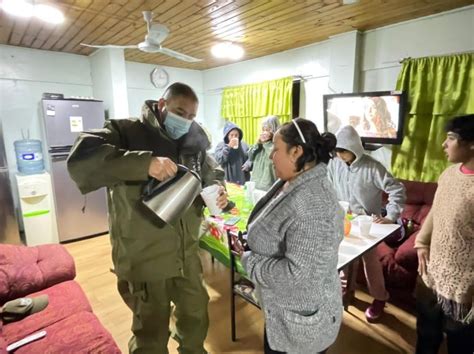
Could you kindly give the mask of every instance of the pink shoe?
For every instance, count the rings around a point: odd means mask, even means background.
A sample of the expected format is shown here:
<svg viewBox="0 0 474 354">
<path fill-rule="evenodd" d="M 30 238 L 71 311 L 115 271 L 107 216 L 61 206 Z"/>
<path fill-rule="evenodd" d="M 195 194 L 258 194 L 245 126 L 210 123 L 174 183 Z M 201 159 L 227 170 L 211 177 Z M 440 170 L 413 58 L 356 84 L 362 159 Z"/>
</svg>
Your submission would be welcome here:
<svg viewBox="0 0 474 354">
<path fill-rule="evenodd" d="M 371 305 L 367 308 L 365 312 L 365 316 L 368 322 L 372 323 L 377 321 L 382 315 L 384 311 L 385 303 L 385 301 L 378 300 L 374 300 Z"/>
</svg>

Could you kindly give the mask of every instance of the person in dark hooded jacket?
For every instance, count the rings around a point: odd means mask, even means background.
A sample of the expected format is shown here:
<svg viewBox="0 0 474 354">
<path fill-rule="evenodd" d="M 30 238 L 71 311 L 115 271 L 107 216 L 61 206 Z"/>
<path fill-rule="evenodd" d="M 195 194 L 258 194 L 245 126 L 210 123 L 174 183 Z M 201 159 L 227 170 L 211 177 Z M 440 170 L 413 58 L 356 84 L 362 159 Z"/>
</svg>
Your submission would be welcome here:
<svg viewBox="0 0 474 354">
<path fill-rule="evenodd" d="M 132 336 L 129 342 L 129 353 L 168 353 L 170 302 L 175 304 L 176 329 L 172 331 L 179 344 L 178 351 L 182 353 L 205 354 L 204 344 L 208 327 L 208 296 L 203 280 L 198 241 L 201 223 L 203 219 L 203 201 L 199 195 L 189 209 L 183 211 L 177 220 L 168 224 L 161 221 L 141 203 L 144 188 L 152 178 L 161 181 L 176 175 L 178 162 L 199 174 L 203 187 L 221 183 L 217 205 L 223 209 L 229 204 L 223 187 L 224 173 L 215 160 L 206 153 L 210 145 L 206 133 L 194 120 L 198 106 L 198 98 L 190 86 L 180 83 L 173 83 L 166 91 L 164 97 L 157 101 L 145 101 L 140 119 L 113 119 L 106 122 L 104 128 L 81 133 L 74 145 L 67 162 L 69 174 L 84 195 L 101 187 L 107 187 L 112 258 L 120 295 L 133 313 Z"/>
<path fill-rule="evenodd" d="M 237 125 L 231 122 L 226 122 L 223 130 L 224 138 L 216 147 L 215 152 L 215 157 L 217 161 L 223 168 L 225 172 L 225 177 L 227 181 L 243 185 L 250 177 L 249 173 L 243 165 L 247 161 L 248 155 L 248 145 L 243 140 L 243 132 Z"/>
</svg>

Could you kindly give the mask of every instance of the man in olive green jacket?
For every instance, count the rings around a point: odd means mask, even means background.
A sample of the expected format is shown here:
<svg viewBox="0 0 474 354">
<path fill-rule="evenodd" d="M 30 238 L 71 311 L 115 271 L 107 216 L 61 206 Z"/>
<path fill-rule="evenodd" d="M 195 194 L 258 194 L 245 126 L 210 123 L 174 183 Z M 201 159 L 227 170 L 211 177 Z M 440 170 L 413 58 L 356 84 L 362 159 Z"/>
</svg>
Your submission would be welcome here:
<svg viewBox="0 0 474 354">
<path fill-rule="evenodd" d="M 141 203 L 141 198 L 144 187 L 151 177 L 160 181 L 176 175 L 178 162 L 197 172 L 201 176 L 203 187 L 218 183 L 223 186 L 224 172 L 206 152 L 210 144 L 204 130 L 193 120 L 197 112 L 198 98 L 190 87 L 181 83 L 174 83 L 167 90 L 164 97 L 157 101 L 145 101 L 141 119 L 124 119 L 106 121 L 105 128 L 81 133 L 76 142 L 68 159 L 68 171 L 83 194 L 90 192 L 102 187 L 107 187 L 112 258 L 118 281 L 118 289 L 123 299 L 133 312 L 132 337 L 129 343 L 129 353 L 168 353 L 167 346 L 169 335 L 170 301 L 175 304 L 176 329 L 174 337 L 179 343 L 179 353 L 206 353 L 203 344 L 207 333 L 208 321 L 207 307 L 209 298 L 202 279 L 202 268 L 198 252 L 198 236 L 203 214 L 203 201 L 199 196 L 187 211 L 176 221 L 171 224 L 164 223 Z M 222 186 L 217 203 L 224 209 L 228 204 L 225 191 Z"/>
</svg>

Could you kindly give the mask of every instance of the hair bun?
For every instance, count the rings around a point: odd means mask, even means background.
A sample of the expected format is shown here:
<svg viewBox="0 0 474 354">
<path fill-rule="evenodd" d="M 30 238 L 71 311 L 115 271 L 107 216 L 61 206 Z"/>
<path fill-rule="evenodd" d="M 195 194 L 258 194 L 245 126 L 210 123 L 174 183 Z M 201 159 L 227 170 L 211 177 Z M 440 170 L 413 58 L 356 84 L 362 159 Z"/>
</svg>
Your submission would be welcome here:
<svg viewBox="0 0 474 354">
<path fill-rule="evenodd" d="M 322 134 L 322 138 L 324 139 L 326 149 L 330 152 L 334 150 L 336 146 L 337 142 L 335 135 L 329 132 L 325 132 Z"/>
</svg>

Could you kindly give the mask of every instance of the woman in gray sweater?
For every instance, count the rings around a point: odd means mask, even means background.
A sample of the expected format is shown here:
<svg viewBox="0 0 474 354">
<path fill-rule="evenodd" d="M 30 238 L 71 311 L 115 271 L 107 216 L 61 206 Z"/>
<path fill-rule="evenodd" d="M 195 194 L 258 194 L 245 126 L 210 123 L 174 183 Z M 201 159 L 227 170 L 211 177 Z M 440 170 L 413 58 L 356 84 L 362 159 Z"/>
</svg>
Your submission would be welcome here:
<svg viewBox="0 0 474 354">
<path fill-rule="evenodd" d="M 331 157 L 336 143 L 334 135 L 327 133 L 320 135 L 315 124 L 308 120 L 298 118 L 280 127 L 274 137 L 274 147 L 271 155 L 278 181 L 257 204 L 251 214 L 248 225 L 248 245 L 251 251 L 243 253 L 242 262 L 249 276 L 256 286 L 265 318 L 265 330 L 264 343 L 265 353 L 315 353 L 324 352 L 335 341 L 341 324 L 342 314 L 341 288 L 337 270 L 338 248 L 343 236 L 343 211 L 339 205 L 334 191 L 327 178 L 326 165 Z"/>
</svg>

